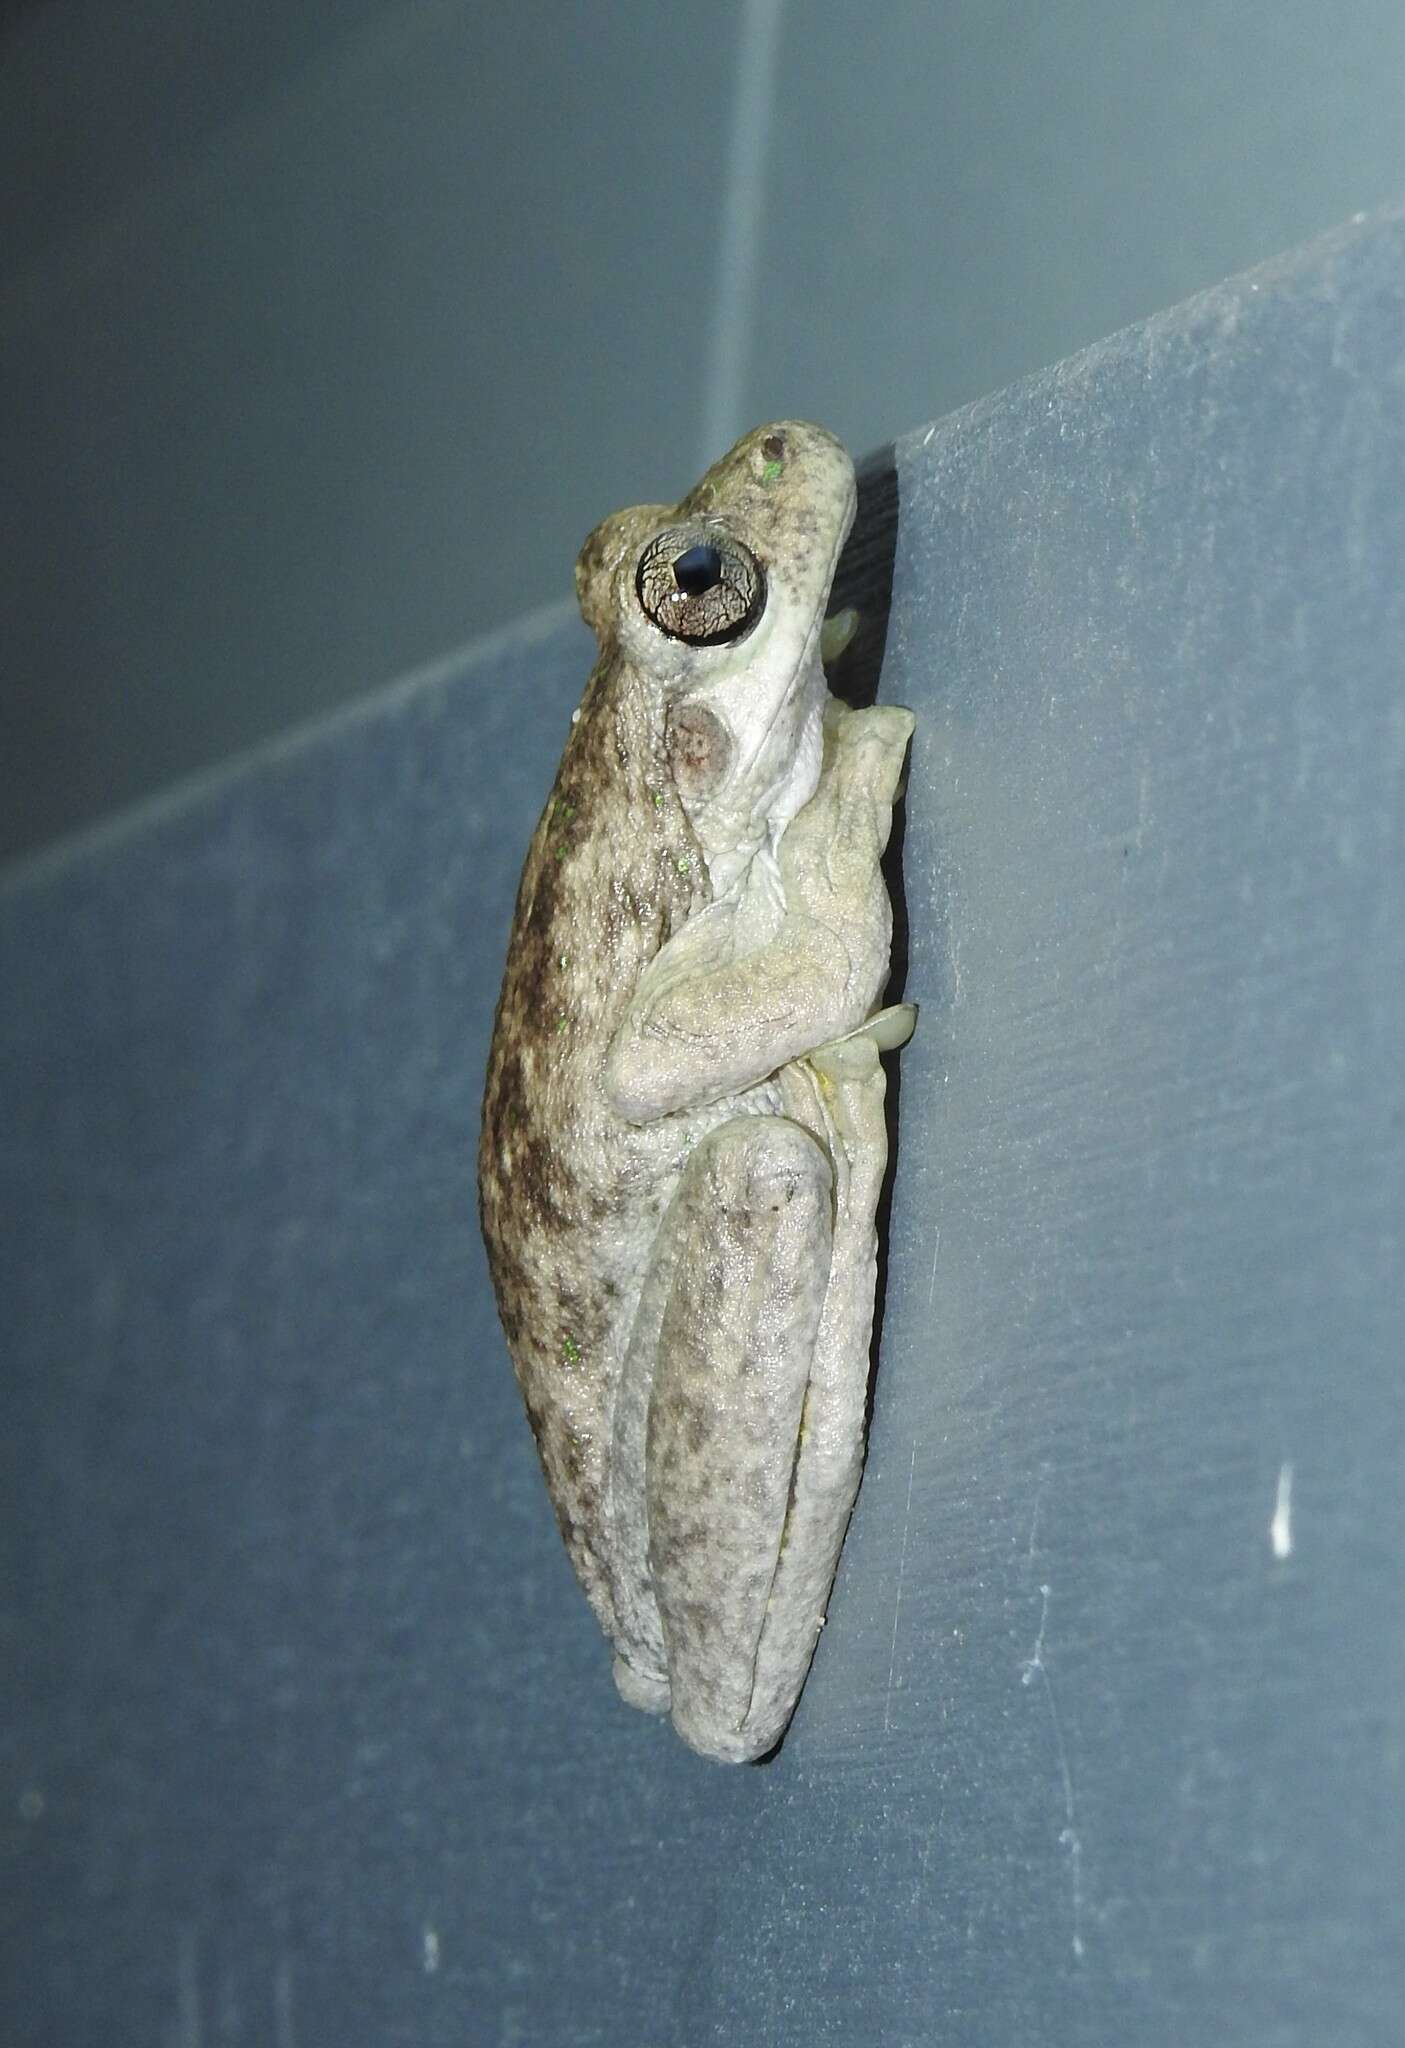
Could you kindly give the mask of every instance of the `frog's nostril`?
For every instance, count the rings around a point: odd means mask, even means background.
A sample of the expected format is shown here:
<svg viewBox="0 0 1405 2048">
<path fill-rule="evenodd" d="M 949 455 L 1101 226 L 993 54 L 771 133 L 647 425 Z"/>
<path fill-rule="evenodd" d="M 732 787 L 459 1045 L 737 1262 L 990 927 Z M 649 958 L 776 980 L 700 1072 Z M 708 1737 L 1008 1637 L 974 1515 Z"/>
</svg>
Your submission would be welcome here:
<svg viewBox="0 0 1405 2048">
<path fill-rule="evenodd" d="M 786 440 L 783 434 L 776 432 L 766 436 L 762 443 L 762 453 L 768 461 L 780 461 L 786 453 Z"/>
</svg>

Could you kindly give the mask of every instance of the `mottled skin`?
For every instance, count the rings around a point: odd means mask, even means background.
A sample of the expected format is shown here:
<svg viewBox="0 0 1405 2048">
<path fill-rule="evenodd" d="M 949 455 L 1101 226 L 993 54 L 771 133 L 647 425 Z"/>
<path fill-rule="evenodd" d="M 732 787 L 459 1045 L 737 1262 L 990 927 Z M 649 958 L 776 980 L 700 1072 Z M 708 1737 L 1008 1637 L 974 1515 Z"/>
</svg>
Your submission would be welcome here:
<svg viewBox="0 0 1405 2048">
<path fill-rule="evenodd" d="M 819 635 L 837 556 L 854 514 L 853 466 L 823 429 L 789 421 L 747 435 L 677 507 L 642 506 L 608 518 L 585 543 L 576 572 L 581 608 L 601 647 L 523 871 L 489 1064 L 480 1153 L 480 1212 L 503 1323 L 571 1561 L 616 1653 L 616 1681 L 634 1704 L 667 1711 L 692 1746 L 724 1761 L 763 1755 L 781 1736 L 807 1672 L 861 1468 L 875 1261 L 874 1213 L 886 1159 L 880 1050 L 903 1042 L 912 1011 L 873 1012 L 888 972 L 891 915 L 878 868 L 912 718 L 892 706 L 850 713 L 826 692 Z M 661 547 L 667 594 L 716 572 L 713 543 L 744 584 L 747 555 L 761 572 L 747 615 L 701 643 L 665 631 L 640 594 Z M 689 615 L 709 627 L 730 586 L 718 580 Z"/>
</svg>

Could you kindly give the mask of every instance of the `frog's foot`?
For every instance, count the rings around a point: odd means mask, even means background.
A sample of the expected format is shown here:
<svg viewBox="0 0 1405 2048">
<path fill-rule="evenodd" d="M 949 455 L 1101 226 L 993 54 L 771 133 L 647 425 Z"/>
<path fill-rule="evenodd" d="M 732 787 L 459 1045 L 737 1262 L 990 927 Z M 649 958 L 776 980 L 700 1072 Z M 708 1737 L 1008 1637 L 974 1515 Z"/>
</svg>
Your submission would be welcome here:
<svg viewBox="0 0 1405 2048">
<path fill-rule="evenodd" d="M 907 751 L 916 723 L 913 713 L 902 705 L 880 704 L 855 709 L 831 694 L 823 710 L 824 758 L 818 801 L 828 788 L 838 806 L 860 797 L 890 807 L 895 802 L 904 771 Z"/>
</svg>

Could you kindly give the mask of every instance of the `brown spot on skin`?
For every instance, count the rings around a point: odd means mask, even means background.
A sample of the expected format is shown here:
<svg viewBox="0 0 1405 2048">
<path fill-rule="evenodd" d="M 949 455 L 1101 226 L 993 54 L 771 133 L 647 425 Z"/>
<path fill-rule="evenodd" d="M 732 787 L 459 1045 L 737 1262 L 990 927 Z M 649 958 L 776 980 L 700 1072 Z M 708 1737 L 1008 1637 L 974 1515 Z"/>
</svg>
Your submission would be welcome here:
<svg viewBox="0 0 1405 2048">
<path fill-rule="evenodd" d="M 559 1474 L 569 1485 L 579 1482 L 585 1467 L 581 1446 L 568 1432 L 554 1446 L 554 1456 Z M 596 1498 L 592 1487 L 581 1486 L 577 1502 L 577 1513 L 588 1521 Z"/>
<path fill-rule="evenodd" d="M 689 1454 L 694 1457 L 700 1455 L 713 1433 L 713 1421 L 702 1404 L 690 1404 L 683 1418 L 683 1439 Z"/>
<path fill-rule="evenodd" d="M 682 1606 L 681 1615 L 688 1628 L 696 1639 L 705 1635 L 713 1620 L 710 1610 L 699 1602 L 688 1602 Z"/>
<path fill-rule="evenodd" d="M 669 713 L 667 742 L 670 763 L 676 785 L 686 801 L 697 802 L 714 790 L 722 780 L 731 764 L 734 744 L 721 720 L 705 706 L 685 701 L 674 706 Z"/>
</svg>

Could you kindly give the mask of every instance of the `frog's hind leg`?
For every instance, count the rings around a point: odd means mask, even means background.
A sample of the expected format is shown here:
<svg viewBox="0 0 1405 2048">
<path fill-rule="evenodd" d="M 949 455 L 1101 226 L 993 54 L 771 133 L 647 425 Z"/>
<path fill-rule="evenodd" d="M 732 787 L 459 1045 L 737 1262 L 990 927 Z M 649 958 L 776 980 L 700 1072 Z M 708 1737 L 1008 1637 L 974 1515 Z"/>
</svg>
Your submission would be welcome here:
<svg viewBox="0 0 1405 2048">
<path fill-rule="evenodd" d="M 658 1249 L 659 1283 L 645 1288 L 646 1334 L 657 1328 L 656 1358 L 644 1432 L 644 1486 L 649 1576 L 661 1623 L 674 1724 L 692 1747 L 721 1760 L 740 1761 L 763 1753 L 781 1730 L 753 1729 L 751 1714 L 756 1661 L 791 1499 L 796 1450 L 830 1267 L 833 1203 L 831 1164 L 813 1134 L 785 1117 L 748 1114 L 723 1123 L 698 1143 L 666 1215 Z"/>
<path fill-rule="evenodd" d="M 886 1079 L 878 1054 L 907 1042 L 916 1012 L 903 1004 L 879 1013 L 856 1032 L 785 1070 L 784 1105 L 825 1138 L 834 1162 L 833 1242 L 826 1295 L 815 1341 L 785 1533 L 757 1652 L 748 1724 L 758 1744 L 769 1747 L 784 1731 L 807 1673 L 825 1613 L 839 1555 L 862 1472 L 877 1264 L 876 1212 L 887 1164 Z"/>
</svg>

